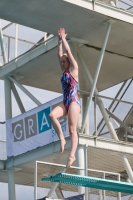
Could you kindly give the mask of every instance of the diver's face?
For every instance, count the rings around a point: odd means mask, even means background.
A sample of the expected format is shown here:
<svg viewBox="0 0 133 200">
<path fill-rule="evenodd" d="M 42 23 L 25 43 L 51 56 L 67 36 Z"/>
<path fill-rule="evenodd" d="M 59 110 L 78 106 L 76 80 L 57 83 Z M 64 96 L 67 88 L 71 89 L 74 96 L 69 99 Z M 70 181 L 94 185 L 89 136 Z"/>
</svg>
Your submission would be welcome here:
<svg viewBox="0 0 133 200">
<path fill-rule="evenodd" d="M 62 56 L 60 63 L 61 61 L 61 65 L 64 70 L 68 70 L 70 67 L 70 63 L 67 57 L 66 56 Z"/>
</svg>

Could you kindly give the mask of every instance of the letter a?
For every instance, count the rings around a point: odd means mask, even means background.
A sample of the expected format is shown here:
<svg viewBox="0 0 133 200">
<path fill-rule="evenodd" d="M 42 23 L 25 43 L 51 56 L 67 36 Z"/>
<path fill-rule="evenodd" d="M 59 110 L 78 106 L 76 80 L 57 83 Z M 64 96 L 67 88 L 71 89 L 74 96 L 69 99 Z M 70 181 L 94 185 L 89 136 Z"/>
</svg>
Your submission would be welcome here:
<svg viewBox="0 0 133 200">
<path fill-rule="evenodd" d="M 43 116 L 41 126 L 41 130 L 42 130 L 44 125 L 47 125 L 49 128 L 50 126 L 47 120 L 45 113 L 43 113 Z M 45 123 L 44 121 L 45 118 Z"/>
</svg>

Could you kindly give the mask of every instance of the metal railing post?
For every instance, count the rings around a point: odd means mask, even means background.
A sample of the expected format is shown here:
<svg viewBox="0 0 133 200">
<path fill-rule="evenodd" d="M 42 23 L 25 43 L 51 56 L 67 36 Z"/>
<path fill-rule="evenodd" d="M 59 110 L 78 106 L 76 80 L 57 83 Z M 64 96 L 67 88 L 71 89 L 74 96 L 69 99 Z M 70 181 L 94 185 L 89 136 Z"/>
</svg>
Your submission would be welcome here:
<svg viewBox="0 0 133 200">
<path fill-rule="evenodd" d="M 52 196 L 56 189 L 59 184 L 60 183 L 53 183 L 53 184 L 49 192 L 48 193 L 47 197 L 52 197 Z M 60 173 L 64 173 L 66 171 L 66 167 L 62 167 L 62 170 L 61 168 Z M 67 164 L 68 158 L 67 158 L 65 162 L 65 166 Z"/>
<path fill-rule="evenodd" d="M 44 42 L 47 38 L 47 34 L 48 33 L 44 32 Z"/>
<path fill-rule="evenodd" d="M 105 190 L 103 190 L 103 200 L 107 199 L 105 198 L 106 196 Z M 103 179 L 107 178 L 105 176 L 105 172 L 103 172 Z"/>
<path fill-rule="evenodd" d="M 98 95 L 99 94 L 97 88 L 95 88 L 95 93 L 97 96 L 97 103 L 99 107 L 105 121 L 109 131 L 113 139 L 118 140 L 118 138 L 115 131 L 113 126 L 109 119 L 109 117 L 101 99 Z M 79 61 L 80 61 L 83 68 L 84 73 L 89 83 L 90 86 L 90 88 L 93 82 L 93 80 L 89 71 L 84 60 L 79 48 L 78 47 L 77 45 L 78 51 L 78 55 Z"/>
<path fill-rule="evenodd" d="M 87 151 L 87 146 L 85 143 L 84 148 L 84 156 L 85 156 L 84 160 L 85 164 L 84 163 L 85 174 L 84 172 L 85 176 L 88 176 L 88 164 Z M 88 189 L 89 188 L 85 187 L 85 200 L 88 200 Z"/>
<path fill-rule="evenodd" d="M 7 62 L 6 52 L 4 48 L 3 40 L 3 36 L 1 24 L 0 22 L 0 41 L 2 54 L 4 64 L 8 63 Z"/>
<path fill-rule="evenodd" d="M 97 81 L 101 66 L 104 54 L 108 39 L 111 27 L 112 21 L 109 21 L 108 24 L 106 32 L 105 37 L 102 48 L 98 62 L 95 73 L 93 83 L 91 87 L 91 89 L 89 97 L 87 104 L 85 113 L 83 117 L 82 127 L 81 130 L 82 133 L 84 129 L 87 116 L 90 106 L 94 92 L 96 85 Z"/>
<path fill-rule="evenodd" d="M 118 200 L 121 200 L 121 192 L 118 192 Z M 118 181 L 120 181 L 120 173 L 117 178 Z"/>
<path fill-rule="evenodd" d="M 10 38 L 8 36 L 8 63 L 10 60 Z"/>
<path fill-rule="evenodd" d="M 118 0 L 114 0 L 116 1 L 116 6 L 118 9 Z"/>
<path fill-rule="evenodd" d="M 7 168 L 8 180 L 8 188 L 9 196 L 9 200 L 16 200 L 15 187 L 15 181 L 14 172 L 14 168 L 12 167 L 8 169 Z"/>
<path fill-rule="evenodd" d="M 18 24 L 15 24 L 15 59 L 18 55 Z"/>
<path fill-rule="evenodd" d="M 95 132 L 95 136 L 97 136 L 97 116 L 96 103 L 96 94 L 94 97 L 94 120 Z"/>
<path fill-rule="evenodd" d="M 34 164 L 34 200 L 37 200 L 37 161 L 35 161 Z"/>
<path fill-rule="evenodd" d="M 11 91 L 11 83 L 9 79 L 7 78 L 4 79 L 5 94 L 5 115 L 7 121 L 9 119 L 12 118 L 12 106 Z"/>
</svg>

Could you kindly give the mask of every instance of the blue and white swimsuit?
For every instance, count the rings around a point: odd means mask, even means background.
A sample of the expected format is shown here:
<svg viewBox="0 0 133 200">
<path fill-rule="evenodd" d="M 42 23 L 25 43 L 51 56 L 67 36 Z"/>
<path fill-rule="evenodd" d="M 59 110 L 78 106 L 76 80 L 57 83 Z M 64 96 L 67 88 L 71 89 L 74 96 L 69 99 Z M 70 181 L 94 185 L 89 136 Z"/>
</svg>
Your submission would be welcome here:
<svg viewBox="0 0 133 200">
<path fill-rule="evenodd" d="M 61 81 L 63 94 L 63 102 L 65 107 L 68 113 L 68 111 L 69 107 L 71 103 L 72 102 L 76 102 L 80 107 L 80 100 L 78 94 L 78 83 L 73 77 L 69 71 L 66 71 L 66 73 L 65 71 L 61 77 Z"/>
</svg>

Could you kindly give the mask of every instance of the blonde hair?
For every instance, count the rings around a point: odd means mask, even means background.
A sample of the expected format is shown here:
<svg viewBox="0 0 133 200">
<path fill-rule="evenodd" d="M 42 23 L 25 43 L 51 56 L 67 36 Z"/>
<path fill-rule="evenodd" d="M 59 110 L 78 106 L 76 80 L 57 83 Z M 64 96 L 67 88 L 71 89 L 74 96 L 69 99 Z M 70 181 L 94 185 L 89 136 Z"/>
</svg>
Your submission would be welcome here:
<svg viewBox="0 0 133 200">
<path fill-rule="evenodd" d="M 70 62 L 67 54 L 65 52 L 62 56 L 62 57 L 65 56 L 69 62 Z"/>
</svg>

